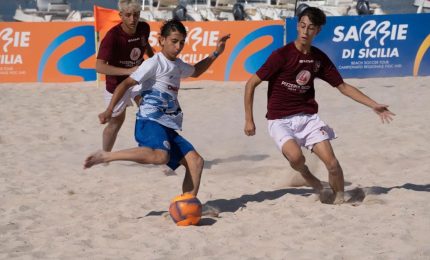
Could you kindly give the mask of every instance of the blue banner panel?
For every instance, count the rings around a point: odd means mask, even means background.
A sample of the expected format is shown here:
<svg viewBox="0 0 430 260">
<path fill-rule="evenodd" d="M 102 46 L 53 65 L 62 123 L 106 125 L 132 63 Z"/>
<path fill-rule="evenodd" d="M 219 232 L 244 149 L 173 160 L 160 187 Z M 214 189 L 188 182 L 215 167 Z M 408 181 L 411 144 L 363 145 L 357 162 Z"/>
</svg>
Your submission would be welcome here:
<svg viewBox="0 0 430 260">
<path fill-rule="evenodd" d="M 327 23 L 323 26 L 322 30 L 315 38 L 313 44 L 325 52 L 337 67 L 343 77 L 351 78 L 407 76 L 430 76 L 430 12 L 421 14 L 381 15 L 351 16 L 327 17 Z M 294 41 L 297 36 L 297 18 L 286 18 L 286 42 Z"/>
</svg>

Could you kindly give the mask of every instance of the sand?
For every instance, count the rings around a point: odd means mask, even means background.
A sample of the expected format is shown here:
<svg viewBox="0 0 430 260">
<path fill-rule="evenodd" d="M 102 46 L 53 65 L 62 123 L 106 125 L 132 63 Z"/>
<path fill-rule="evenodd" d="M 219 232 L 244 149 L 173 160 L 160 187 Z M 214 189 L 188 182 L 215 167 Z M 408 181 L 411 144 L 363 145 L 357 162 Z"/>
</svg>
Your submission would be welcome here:
<svg viewBox="0 0 430 260">
<path fill-rule="evenodd" d="M 347 80 L 380 103 L 388 104 L 396 116 L 392 124 L 381 124 L 379 119 L 370 109 L 350 100 L 323 82 L 317 81 L 317 99 L 320 105 L 320 115 L 340 136 L 332 144 L 345 173 L 347 203 L 339 206 L 316 201 L 309 186 L 290 187 L 295 174 L 268 136 L 265 115 L 267 84 L 257 87 L 255 105 L 256 137 L 244 136 L 243 82 L 196 81 L 183 83 L 179 98 L 185 115 L 182 135 L 192 142 L 206 162 L 198 198 L 207 206 L 219 211 L 219 217 L 204 216 L 199 226 L 177 227 L 167 214 L 170 199 L 181 193 L 184 168 L 166 174 L 163 167 L 125 162 L 112 162 L 107 166 L 99 165 L 83 171 L 82 163 L 87 155 L 101 148 L 101 134 L 103 126 L 98 123 L 97 114 L 104 110 L 103 89 L 94 82 L 59 84 L 0 84 L 0 259 L 430 259 L 430 145 L 428 112 L 430 108 L 430 77 L 406 77 L 400 78 L 356 79 Z M 127 110 L 127 117 L 114 149 L 135 148 L 134 134 L 135 107 Z M 306 152 L 310 169 L 323 181 L 327 181 L 327 171 L 314 155 Z"/>
</svg>

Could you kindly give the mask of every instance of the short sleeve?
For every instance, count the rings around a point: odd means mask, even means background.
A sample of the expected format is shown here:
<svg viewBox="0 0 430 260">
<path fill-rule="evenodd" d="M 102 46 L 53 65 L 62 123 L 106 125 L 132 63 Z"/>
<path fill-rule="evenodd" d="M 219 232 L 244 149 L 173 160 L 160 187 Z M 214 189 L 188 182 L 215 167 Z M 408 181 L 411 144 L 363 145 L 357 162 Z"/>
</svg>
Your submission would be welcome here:
<svg viewBox="0 0 430 260">
<path fill-rule="evenodd" d="M 317 77 L 325 81 L 331 85 L 331 86 L 336 87 L 343 83 L 344 82 L 342 77 L 336 67 L 333 63 L 329 58 L 328 56 L 323 53 L 322 54 L 322 64 L 321 69 L 317 75 Z"/>
<path fill-rule="evenodd" d="M 282 64 L 285 62 L 281 55 L 280 55 L 278 51 L 274 51 L 256 73 L 259 78 L 264 81 L 267 81 L 271 79 L 273 75 L 277 74 L 280 69 L 282 68 Z"/>
<path fill-rule="evenodd" d="M 141 84 L 151 78 L 155 78 L 158 65 L 157 59 L 154 57 L 144 61 L 138 68 L 138 69 L 131 74 L 130 77 L 134 80 Z"/>
<path fill-rule="evenodd" d="M 98 53 L 97 55 L 97 59 L 108 61 L 112 60 L 112 55 L 114 47 L 114 38 L 112 32 L 113 31 L 109 31 L 103 39 L 99 47 Z"/>
<path fill-rule="evenodd" d="M 178 59 L 179 62 L 178 63 L 181 73 L 181 78 L 186 78 L 192 76 L 195 71 L 195 70 L 194 66 L 191 65 L 182 61 L 183 60 Z"/>
</svg>

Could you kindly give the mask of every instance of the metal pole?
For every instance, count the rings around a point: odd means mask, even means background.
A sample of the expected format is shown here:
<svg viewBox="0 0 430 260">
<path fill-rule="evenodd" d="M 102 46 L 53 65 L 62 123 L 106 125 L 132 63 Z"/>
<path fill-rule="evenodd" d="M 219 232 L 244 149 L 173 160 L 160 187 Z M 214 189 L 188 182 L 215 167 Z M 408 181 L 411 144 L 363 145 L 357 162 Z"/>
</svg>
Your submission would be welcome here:
<svg viewBox="0 0 430 260">
<path fill-rule="evenodd" d="M 297 8 L 297 4 L 298 0 L 295 0 L 295 5 L 294 16 L 296 16 Z"/>
</svg>

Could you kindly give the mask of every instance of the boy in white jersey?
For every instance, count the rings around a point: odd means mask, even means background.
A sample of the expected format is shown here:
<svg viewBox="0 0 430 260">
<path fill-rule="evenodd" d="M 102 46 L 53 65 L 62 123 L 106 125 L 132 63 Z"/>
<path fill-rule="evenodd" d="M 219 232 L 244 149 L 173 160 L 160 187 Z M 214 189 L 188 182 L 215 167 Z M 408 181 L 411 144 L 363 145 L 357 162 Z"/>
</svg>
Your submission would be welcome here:
<svg viewBox="0 0 430 260">
<path fill-rule="evenodd" d="M 162 50 L 151 58 L 143 62 L 141 66 L 117 87 L 110 103 L 105 112 L 99 114 L 100 122 L 104 124 L 111 119 L 113 109 L 128 89 L 137 84 L 143 84 L 147 87 L 142 94 L 143 98 L 137 116 L 135 130 L 135 137 L 140 147 L 113 152 L 98 151 L 87 157 L 84 163 L 84 168 L 89 168 L 97 164 L 120 160 L 133 161 L 144 164 L 166 164 L 173 170 L 182 164 L 186 169 L 185 177 L 182 188 L 183 192 L 197 195 L 203 166 L 203 159 L 197 152 L 192 145 L 175 131 L 181 129 L 183 115 L 177 97 L 181 78 L 190 77 L 197 77 L 203 73 L 224 50 L 226 42 L 231 36 L 227 35 L 220 38 L 215 51 L 209 56 L 193 66 L 184 62 L 177 57 L 184 46 L 187 33 L 183 24 L 176 20 L 169 20 L 162 25 L 159 39 Z"/>
</svg>

